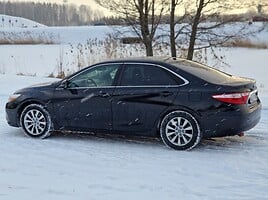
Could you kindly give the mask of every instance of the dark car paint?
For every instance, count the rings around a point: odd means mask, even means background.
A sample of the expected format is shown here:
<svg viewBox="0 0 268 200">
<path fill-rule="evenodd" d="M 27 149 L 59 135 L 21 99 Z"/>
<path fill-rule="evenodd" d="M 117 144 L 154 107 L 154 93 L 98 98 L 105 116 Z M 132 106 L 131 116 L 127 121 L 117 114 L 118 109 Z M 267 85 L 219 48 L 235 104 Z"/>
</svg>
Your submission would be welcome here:
<svg viewBox="0 0 268 200">
<path fill-rule="evenodd" d="M 187 80 L 190 80 L 188 84 L 182 86 L 162 87 L 122 87 L 118 86 L 119 77 L 116 78 L 114 86 L 99 88 L 75 89 L 69 89 L 62 87 L 64 81 L 81 72 L 79 72 L 59 82 L 50 84 L 36 86 L 23 89 L 16 92 L 22 94 L 15 102 L 7 103 L 6 108 L 8 123 L 12 126 L 20 126 L 19 121 L 19 115 L 23 108 L 30 103 L 35 102 L 45 105 L 52 118 L 54 130 L 105 131 L 122 132 L 127 134 L 156 135 L 161 119 L 169 112 L 180 109 L 188 111 L 194 115 L 201 126 L 204 137 L 214 137 L 219 136 L 234 135 L 251 128 L 257 124 L 260 119 L 260 113 L 261 107 L 260 100 L 252 109 L 247 105 L 233 105 L 217 101 L 211 97 L 216 94 L 247 91 L 252 91 L 256 89 L 255 81 L 248 79 L 233 77 L 224 84 L 218 85 L 207 82 L 174 66 L 168 64 L 157 60 L 124 60 L 122 61 L 113 61 L 105 62 L 102 64 L 116 63 L 120 62 L 125 63 L 152 63 L 156 65 L 160 65 L 175 72 Z"/>
<path fill-rule="evenodd" d="M 177 95 L 178 91 L 177 87 L 168 88 L 164 87 L 157 87 L 151 88 L 147 87 L 142 87 L 140 88 L 135 88 L 131 89 L 123 88 L 117 88 L 113 95 L 112 107 L 113 109 L 113 129 L 122 132 L 133 132 L 140 133 L 145 132 L 153 134 L 155 131 L 154 127 L 158 127 L 156 125 L 162 112 L 166 110 L 170 106 L 174 105 L 173 103 Z M 130 127 L 133 127 L 132 131 Z"/>
<path fill-rule="evenodd" d="M 99 88 L 81 89 L 67 89 L 57 88 L 54 92 L 54 97 L 52 101 L 54 110 L 57 112 L 54 122 L 61 129 L 80 130 L 87 130 L 89 126 L 93 129 L 102 130 L 112 130 L 112 122 L 111 101 L 112 95 L 114 91 L 115 87 L 109 88 L 103 88 L 99 92 Z"/>
</svg>

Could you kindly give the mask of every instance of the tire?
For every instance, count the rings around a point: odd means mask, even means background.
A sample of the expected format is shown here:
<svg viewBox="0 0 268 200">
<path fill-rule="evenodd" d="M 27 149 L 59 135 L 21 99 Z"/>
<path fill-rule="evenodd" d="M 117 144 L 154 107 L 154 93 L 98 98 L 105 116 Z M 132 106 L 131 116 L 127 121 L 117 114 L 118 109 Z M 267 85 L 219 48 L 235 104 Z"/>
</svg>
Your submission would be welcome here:
<svg viewBox="0 0 268 200">
<path fill-rule="evenodd" d="M 163 142 L 166 146 L 176 150 L 189 150 L 195 147 L 200 141 L 202 137 L 199 124 L 198 123 L 196 119 L 189 113 L 185 111 L 177 110 L 179 111 L 174 111 L 166 115 L 163 119 L 160 125 L 160 135 Z"/>
<path fill-rule="evenodd" d="M 52 123 L 50 115 L 46 109 L 41 105 L 37 104 L 31 104 L 24 108 L 24 109 L 21 114 L 20 119 L 20 123 L 24 131 L 25 135 L 34 138 L 38 138 L 42 139 L 46 138 L 50 136 L 52 131 Z"/>
</svg>

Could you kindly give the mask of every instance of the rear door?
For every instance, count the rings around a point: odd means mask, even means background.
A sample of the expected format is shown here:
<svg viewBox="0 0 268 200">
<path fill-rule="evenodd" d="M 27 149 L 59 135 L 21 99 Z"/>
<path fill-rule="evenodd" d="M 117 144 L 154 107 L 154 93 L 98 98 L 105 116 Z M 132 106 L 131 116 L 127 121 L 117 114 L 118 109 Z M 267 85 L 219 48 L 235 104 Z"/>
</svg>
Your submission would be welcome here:
<svg viewBox="0 0 268 200">
<path fill-rule="evenodd" d="M 122 131 L 126 133 L 130 133 L 134 132 L 137 134 L 144 132 L 152 132 L 156 127 L 160 115 L 167 107 L 171 106 L 177 94 L 179 85 L 183 82 L 182 80 L 178 80 L 172 73 L 163 67 L 151 64 L 132 63 L 128 63 L 124 65 L 119 82 L 119 84 L 116 88 L 113 94 L 113 101 L 112 105 L 113 113 L 113 130 Z"/>
</svg>

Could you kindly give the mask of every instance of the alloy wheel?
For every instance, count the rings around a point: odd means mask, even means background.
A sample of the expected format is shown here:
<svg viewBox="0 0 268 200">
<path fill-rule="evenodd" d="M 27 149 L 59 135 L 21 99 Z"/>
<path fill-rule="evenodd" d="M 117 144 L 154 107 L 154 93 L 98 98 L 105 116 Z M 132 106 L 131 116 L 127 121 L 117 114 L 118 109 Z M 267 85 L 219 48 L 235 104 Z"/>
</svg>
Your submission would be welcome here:
<svg viewBox="0 0 268 200">
<path fill-rule="evenodd" d="M 42 134 L 42 133 L 45 129 L 47 124 L 46 119 L 42 112 L 38 111 L 40 110 L 33 109 L 31 110 L 29 110 L 25 115 L 24 120 L 23 122 L 26 130 L 31 134 L 36 136 Z"/>
<path fill-rule="evenodd" d="M 182 117 L 174 117 L 167 123 L 166 128 L 166 134 L 169 141 L 173 144 L 177 146 L 183 146 L 190 142 L 193 136 L 193 128 L 190 122 L 186 119 Z"/>
</svg>

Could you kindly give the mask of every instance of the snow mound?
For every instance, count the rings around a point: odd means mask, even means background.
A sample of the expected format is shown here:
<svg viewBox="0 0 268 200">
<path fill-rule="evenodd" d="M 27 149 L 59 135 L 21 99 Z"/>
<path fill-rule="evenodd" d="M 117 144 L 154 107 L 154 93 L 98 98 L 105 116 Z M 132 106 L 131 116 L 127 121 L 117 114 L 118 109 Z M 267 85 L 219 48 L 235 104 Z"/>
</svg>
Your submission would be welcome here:
<svg viewBox="0 0 268 200">
<path fill-rule="evenodd" d="M 0 28 L 32 28 L 47 27 L 44 25 L 31 20 L 19 17 L 12 16 L 6 15 L 1 15 L 0 13 Z"/>
<path fill-rule="evenodd" d="M 26 45 L 33 44 L 53 44 L 57 43 L 58 39 L 57 36 L 52 33 L 46 32 L 43 30 L 48 27 L 44 25 L 31 20 L 26 19 L 24 18 L 5 15 L 0 15 L 0 43 L 1 45 L 8 44 L 28 44 Z M 36 30 L 35 34 L 33 34 L 33 30 Z"/>
</svg>

